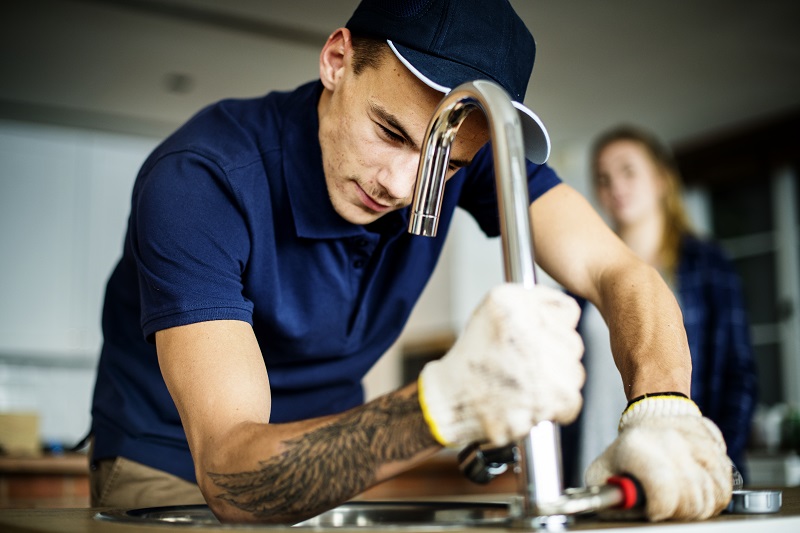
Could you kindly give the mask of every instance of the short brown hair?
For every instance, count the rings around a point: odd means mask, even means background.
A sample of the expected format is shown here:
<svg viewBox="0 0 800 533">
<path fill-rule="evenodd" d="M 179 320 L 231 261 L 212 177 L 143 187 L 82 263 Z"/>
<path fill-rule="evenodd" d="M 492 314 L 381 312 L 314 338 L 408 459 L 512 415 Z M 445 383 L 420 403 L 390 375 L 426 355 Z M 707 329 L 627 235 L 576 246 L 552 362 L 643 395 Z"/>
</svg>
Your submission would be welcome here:
<svg viewBox="0 0 800 533">
<path fill-rule="evenodd" d="M 360 75 L 366 68 L 379 68 L 384 60 L 385 55 L 389 50 L 388 45 L 385 40 L 381 40 L 374 38 L 355 35 L 351 34 L 353 51 L 353 71 L 355 75 Z"/>
</svg>

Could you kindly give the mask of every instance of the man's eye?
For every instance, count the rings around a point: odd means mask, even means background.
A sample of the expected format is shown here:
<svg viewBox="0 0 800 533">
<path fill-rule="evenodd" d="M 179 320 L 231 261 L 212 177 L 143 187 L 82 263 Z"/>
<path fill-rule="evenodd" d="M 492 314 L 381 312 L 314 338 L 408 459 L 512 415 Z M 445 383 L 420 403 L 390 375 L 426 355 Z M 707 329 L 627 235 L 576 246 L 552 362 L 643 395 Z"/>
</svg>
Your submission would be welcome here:
<svg viewBox="0 0 800 533">
<path fill-rule="evenodd" d="M 382 132 L 385 137 L 394 142 L 402 143 L 406 140 L 401 136 L 391 130 L 387 128 L 382 125 L 378 124 L 378 125 Z"/>
</svg>

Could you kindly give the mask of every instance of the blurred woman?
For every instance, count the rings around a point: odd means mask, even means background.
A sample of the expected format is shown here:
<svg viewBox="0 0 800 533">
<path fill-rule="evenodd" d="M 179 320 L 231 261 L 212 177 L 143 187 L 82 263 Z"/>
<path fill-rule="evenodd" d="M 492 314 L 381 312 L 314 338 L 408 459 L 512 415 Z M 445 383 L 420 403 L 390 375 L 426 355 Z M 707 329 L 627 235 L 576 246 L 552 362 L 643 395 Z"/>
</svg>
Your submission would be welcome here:
<svg viewBox="0 0 800 533">
<path fill-rule="evenodd" d="M 657 269 L 673 290 L 682 310 L 693 362 L 692 397 L 704 414 L 720 427 L 728 448 L 728 453 L 740 471 L 744 472 L 744 454 L 755 404 L 756 379 L 748 325 L 739 280 L 730 262 L 715 243 L 699 238 L 692 230 L 682 202 L 679 172 L 668 149 L 650 133 L 633 127 L 620 127 L 607 132 L 596 140 L 591 157 L 594 189 L 598 200 L 618 236 L 641 258 Z M 587 383 L 584 389 L 585 408 L 578 423 L 578 442 L 570 442 L 570 430 L 566 431 L 565 458 L 570 445 L 578 445 L 570 451 L 578 460 L 576 474 L 581 475 L 591 460 L 611 442 L 616 434 L 616 418 L 627 403 L 611 380 L 616 373 L 610 353 L 607 330 L 597 310 L 587 303 L 580 327 L 586 346 Z M 605 413 L 614 413 L 611 421 Z"/>
</svg>

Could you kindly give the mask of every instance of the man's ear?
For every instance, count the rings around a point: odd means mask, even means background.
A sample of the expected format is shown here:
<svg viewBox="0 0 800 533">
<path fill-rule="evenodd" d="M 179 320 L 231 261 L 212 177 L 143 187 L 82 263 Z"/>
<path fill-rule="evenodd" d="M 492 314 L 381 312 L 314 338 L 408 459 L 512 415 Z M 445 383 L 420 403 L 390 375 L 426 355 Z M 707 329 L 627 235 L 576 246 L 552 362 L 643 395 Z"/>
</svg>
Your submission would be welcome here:
<svg viewBox="0 0 800 533">
<path fill-rule="evenodd" d="M 350 31 L 345 28 L 339 28 L 331 34 L 322 49 L 319 62 L 320 70 L 320 78 L 325 88 L 332 91 L 336 86 L 341 78 L 345 68 L 345 61 L 348 55 L 352 53 L 352 43 Z"/>
</svg>

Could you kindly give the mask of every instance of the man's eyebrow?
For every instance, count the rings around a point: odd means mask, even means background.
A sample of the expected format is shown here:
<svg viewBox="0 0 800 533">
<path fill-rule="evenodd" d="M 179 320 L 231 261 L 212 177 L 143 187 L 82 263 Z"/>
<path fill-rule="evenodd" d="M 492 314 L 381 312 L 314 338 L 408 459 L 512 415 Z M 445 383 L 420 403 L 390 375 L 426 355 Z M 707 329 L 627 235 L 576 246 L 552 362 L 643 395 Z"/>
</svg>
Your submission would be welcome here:
<svg viewBox="0 0 800 533">
<path fill-rule="evenodd" d="M 407 141 L 412 149 L 418 149 L 417 145 L 401 124 L 399 119 L 394 115 L 379 105 L 374 103 L 370 103 L 370 107 L 373 113 L 379 118 L 385 122 L 395 130 Z M 472 161 L 454 158 L 449 159 L 450 165 L 460 168 L 468 166 Z"/>
</svg>

